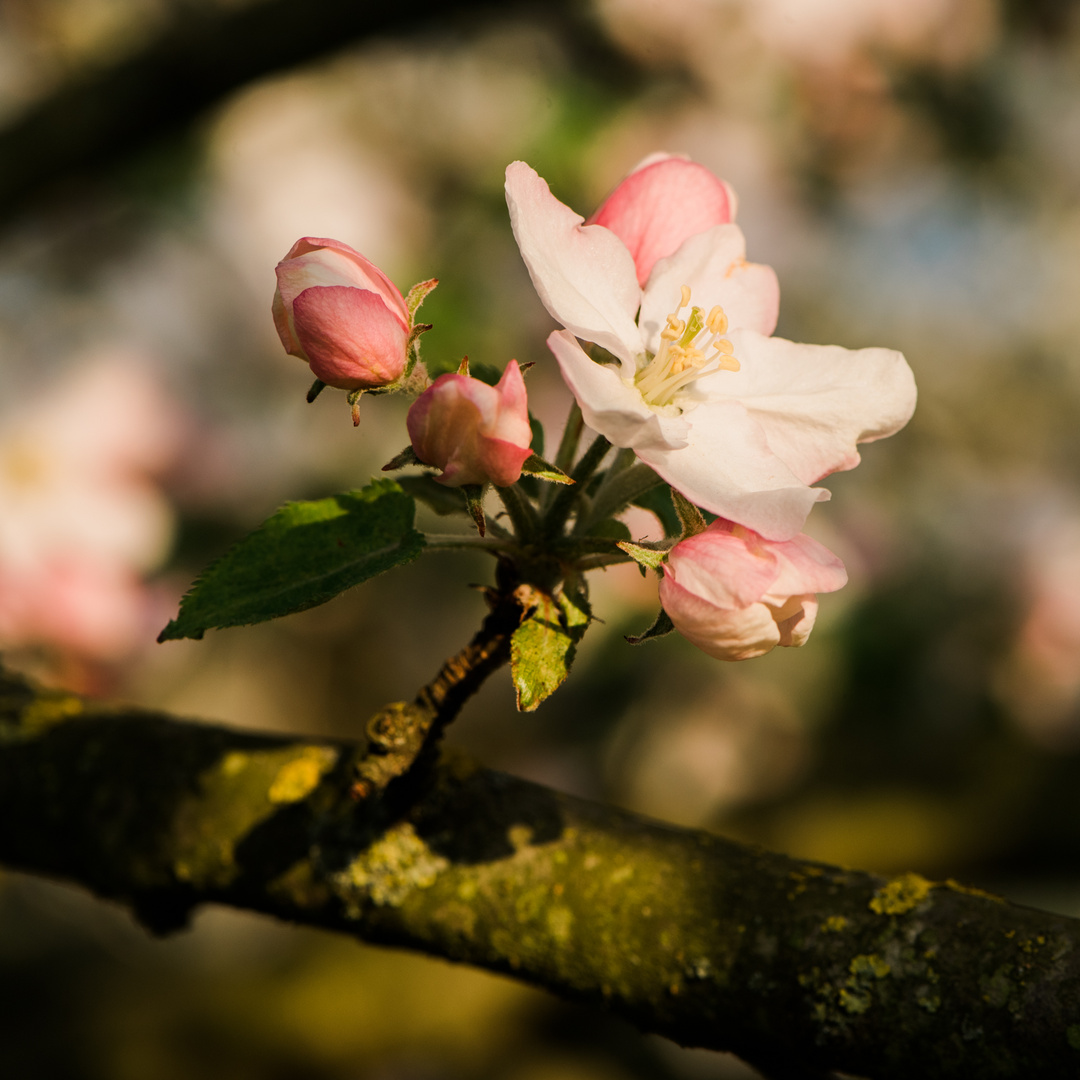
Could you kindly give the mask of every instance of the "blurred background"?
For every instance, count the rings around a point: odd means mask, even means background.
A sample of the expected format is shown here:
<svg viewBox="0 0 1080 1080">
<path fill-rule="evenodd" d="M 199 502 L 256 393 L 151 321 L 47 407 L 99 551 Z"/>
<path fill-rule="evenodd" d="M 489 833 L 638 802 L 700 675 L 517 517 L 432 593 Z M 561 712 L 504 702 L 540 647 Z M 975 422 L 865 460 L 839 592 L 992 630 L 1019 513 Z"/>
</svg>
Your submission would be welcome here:
<svg viewBox="0 0 1080 1080">
<path fill-rule="evenodd" d="M 534 360 L 529 399 L 554 444 L 569 401 L 542 342 L 552 324 L 533 293 L 510 233 L 501 187 L 506 163 L 524 157 L 585 215 L 635 162 L 655 149 L 687 153 L 733 183 L 751 259 L 775 265 L 781 281 L 781 334 L 794 340 L 903 349 L 916 373 L 921 401 L 910 427 L 828 482 L 835 498 L 814 511 L 809 530 L 846 560 L 852 583 L 826 598 L 810 645 L 734 666 L 712 661 L 675 636 L 635 650 L 623 643 L 656 613 L 655 583 L 626 568 L 593 576 L 594 624 L 567 685 L 534 715 L 516 715 L 507 674 L 497 675 L 453 727 L 449 739 L 497 767 L 668 820 L 859 868 L 960 878 L 1031 904 L 1080 916 L 1080 10 L 1073 0 L 605 0 L 587 4 L 411 4 L 400 15 L 325 0 L 0 0 L 0 643 L 6 662 L 53 684 L 233 724 L 347 737 L 383 702 L 409 697 L 474 632 L 489 564 L 463 555 L 434 554 L 315 610 L 266 625 L 158 647 L 153 641 L 196 572 L 284 501 L 362 485 L 405 443 L 403 400 L 365 399 L 357 430 L 339 393 L 304 403 L 311 373 L 281 350 L 269 316 L 274 265 L 301 234 L 341 238 L 380 264 L 401 287 L 434 275 L 443 282 L 424 307 L 429 366 Z M 119 911 L 68 888 L 0 871 L 0 1074 L 85 1080 L 339 1080 L 747 1078 L 757 1074 L 727 1056 L 686 1050 L 494 977 L 222 910 L 200 912 L 191 931 L 155 942 Z"/>
</svg>

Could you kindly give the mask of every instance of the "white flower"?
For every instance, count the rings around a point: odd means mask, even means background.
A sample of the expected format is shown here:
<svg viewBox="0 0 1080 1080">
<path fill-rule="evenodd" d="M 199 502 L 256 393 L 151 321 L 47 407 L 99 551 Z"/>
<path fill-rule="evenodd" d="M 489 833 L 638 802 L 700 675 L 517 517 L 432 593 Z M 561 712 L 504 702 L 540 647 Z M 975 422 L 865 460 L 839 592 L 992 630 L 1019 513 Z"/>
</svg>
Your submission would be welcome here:
<svg viewBox="0 0 1080 1080">
<path fill-rule="evenodd" d="M 676 158 L 650 158 L 619 186 L 597 215 L 609 225 L 589 224 L 553 196 L 545 182 L 523 161 L 507 168 L 506 191 L 515 236 L 541 301 L 566 330 L 553 332 L 547 340 L 588 424 L 618 447 L 628 447 L 695 504 L 777 541 L 796 536 L 814 503 L 829 498 L 829 491 L 810 486 L 830 472 L 854 467 L 860 459 L 855 444 L 891 435 L 909 420 L 915 404 L 914 379 L 901 353 L 875 348 L 851 351 L 835 346 L 801 345 L 769 336 L 775 326 L 779 290 L 772 269 L 746 262 L 744 236 L 733 223 L 720 223 L 688 235 L 680 216 L 699 222 L 702 216 L 684 202 L 684 170 L 702 168 Z M 638 222 L 651 223 L 654 237 L 658 219 L 670 230 L 672 251 L 655 260 L 643 289 L 631 250 Z M 580 346 L 578 338 L 598 344 L 617 358 L 618 364 L 594 362 Z M 641 174 L 657 168 L 650 185 L 640 182 Z M 621 214 L 604 213 L 613 202 L 624 210 Z"/>
</svg>

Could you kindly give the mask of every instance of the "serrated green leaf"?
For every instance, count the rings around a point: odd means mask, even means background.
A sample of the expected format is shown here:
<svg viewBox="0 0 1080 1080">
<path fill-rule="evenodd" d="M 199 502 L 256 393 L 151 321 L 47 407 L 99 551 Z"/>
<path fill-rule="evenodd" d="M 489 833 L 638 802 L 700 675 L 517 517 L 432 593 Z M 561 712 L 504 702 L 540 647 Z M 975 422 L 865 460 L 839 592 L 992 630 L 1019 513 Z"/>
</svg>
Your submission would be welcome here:
<svg viewBox="0 0 1080 1080">
<path fill-rule="evenodd" d="M 652 626 L 640 635 L 627 635 L 624 640 L 633 645 L 638 645 L 667 635 L 675 630 L 671 620 L 665 610 L 661 608 Z"/>
<path fill-rule="evenodd" d="M 181 602 L 179 614 L 160 634 L 158 641 L 201 637 L 207 629 L 253 624 L 313 607 L 376 575 L 417 557 L 425 544 L 424 536 L 413 527 L 415 503 L 394 481 L 376 480 L 362 490 L 342 493 L 317 501 L 288 503 L 204 571 Z"/>
<path fill-rule="evenodd" d="M 519 598 L 528 613 L 511 638 L 511 670 L 518 710 L 524 712 L 533 711 L 562 684 L 568 676 L 577 647 L 592 618 L 582 597 L 572 599 L 563 593 L 556 597 L 530 586 L 522 586 L 519 590 Z"/>
</svg>

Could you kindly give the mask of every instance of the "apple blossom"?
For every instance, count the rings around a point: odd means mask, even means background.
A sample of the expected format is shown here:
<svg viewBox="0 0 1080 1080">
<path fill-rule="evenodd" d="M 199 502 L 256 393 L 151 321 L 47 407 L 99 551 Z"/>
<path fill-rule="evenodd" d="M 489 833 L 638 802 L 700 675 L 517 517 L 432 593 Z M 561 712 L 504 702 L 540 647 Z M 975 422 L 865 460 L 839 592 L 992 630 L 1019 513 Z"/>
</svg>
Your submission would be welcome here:
<svg viewBox="0 0 1080 1080">
<path fill-rule="evenodd" d="M 168 551 L 173 531 L 172 509 L 150 476 L 172 464 L 179 449 L 181 422 L 174 405 L 140 365 L 113 354 L 85 364 L 56 390 L 0 423 L 0 646 L 9 647 L 44 646 L 95 660 L 115 661 L 152 636 L 149 629 L 157 615 L 155 598 L 143 580 L 144 573 L 157 567 Z"/>
<path fill-rule="evenodd" d="M 851 351 L 835 346 L 800 345 L 772 336 L 778 310 L 778 286 L 772 269 L 745 261 L 745 240 L 736 225 L 725 221 L 685 235 L 720 214 L 716 189 L 687 183 L 686 162 L 677 170 L 661 157 L 630 174 L 596 215 L 614 227 L 588 223 L 552 195 L 546 183 L 523 161 L 507 168 L 506 191 L 515 238 L 542 303 L 566 329 L 552 333 L 547 341 L 589 425 L 617 446 L 630 449 L 695 504 L 777 541 L 796 535 L 814 503 L 829 498 L 829 491 L 811 486 L 830 472 L 854 467 L 860 461 L 855 444 L 891 435 L 908 421 L 915 405 L 914 379 L 901 353 L 875 348 Z M 637 242 L 650 215 L 668 230 L 670 244 Z M 632 248 L 657 254 L 643 289 Z M 617 363 L 596 362 L 581 348 L 579 337 L 610 352 Z M 712 212 L 700 208 L 706 196 L 715 202 Z M 699 193 L 683 202 L 687 187 Z"/>
<path fill-rule="evenodd" d="M 660 601 L 676 630 L 700 649 L 717 659 L 738 660 L 760 656 L 776 646 L 800 646 L 807 640 L 817 614 L 816 593 L 834 591 L 846 584 L 847 574 L 841 561 L 820 543 L 801 533 L 787 541 L 772 541 L 734 523 L 717 518 L 707 529 L 674 545 L 663 567 L 664 575 L 660 585 Z"/>
<path fill-rule="evenodd" d="M 393 383 L 405 373 L 412 318 L 401 293 L 379 268 L 349 246 L 337 240 L 306 237 L 296 242 L 276 268 L 277 284 L 272 306 L 275 325 L 286 352 L 307 361 L 316 377 L 329 386 L 347 390 L 370 390 Z"/>
<path fill-rule="evenodd" d="M 512 485 L 520 478 L 523 463 L 529 458 L 532 437 L 524 382 L 516 360 L 511 360 L 497 384 L 493 386 L 463 373 L 444 374 L 436 379 L 409 409 L 407 427 L 414 452 L 423 463 L 443 469 L 438 482 L 455 487 L 490 482 L 500 487 Z"/>
</svg>

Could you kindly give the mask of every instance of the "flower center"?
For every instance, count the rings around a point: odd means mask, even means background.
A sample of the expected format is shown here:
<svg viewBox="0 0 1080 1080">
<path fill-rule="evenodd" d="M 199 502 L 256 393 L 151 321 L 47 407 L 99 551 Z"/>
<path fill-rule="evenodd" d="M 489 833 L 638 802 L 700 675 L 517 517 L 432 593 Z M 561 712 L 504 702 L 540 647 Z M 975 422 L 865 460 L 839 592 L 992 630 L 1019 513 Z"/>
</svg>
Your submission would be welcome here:
<svg viewBox="0 0 1080 1080">
<path fill-rule="evenodd" d="M 739 371 L 740 363 L 734 356 L 732 343 L 722 335 L 728 330 L 728 320 L 721 306 L 715 305 L 706 316 L 701 308 L 692 306 L 688 319 L 681 319 L 678 314 L 689 305 L 691 289 L 683 285 L 680 304 L 667 318 L 665 329 L 661 333 L 660 349 L 635 376 L 635 385 L 648 405 L 663 406 L 671 403 L 677 391 L 693 380 L 720 370 Z"/>
</svg>

